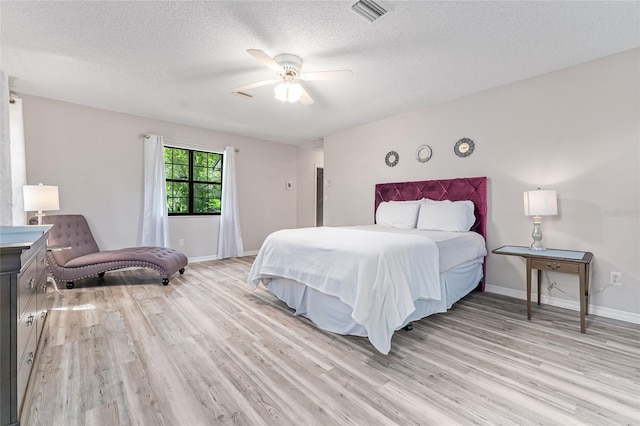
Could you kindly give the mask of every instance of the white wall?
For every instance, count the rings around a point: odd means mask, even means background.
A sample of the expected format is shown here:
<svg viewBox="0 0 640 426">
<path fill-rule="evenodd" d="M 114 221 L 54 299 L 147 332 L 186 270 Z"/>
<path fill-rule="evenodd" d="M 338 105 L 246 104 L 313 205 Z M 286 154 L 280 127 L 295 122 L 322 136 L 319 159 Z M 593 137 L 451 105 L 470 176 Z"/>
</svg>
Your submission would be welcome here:
<svg viewBox="0 0 640 426">
<path fill-rule="evenodd" d="M 374 188 L 375 183 L 474 176 L 489 177 L 488 250 L 509 244 L 528 245 L 531 241 L 532 221 L 523 215 L 522 192 L 539 187 L 558 190 L 560 215 L 543 220 L 544 241 L 548 247 L 592 251 L 594 256 L 591 290 L 597 290 L 609 282 L 609 271 L 623 272 L 623 286 L 608 288 L 590 299 L 597 309 L 592 313 L 639 319 L 640 307 L 640 175 L 640 48 L 588 63 L 365 125 L 325 137 L 324 144 L 325 179 L 332 181 L 325 189 L 325 223 L 329 225 L 373 224 Z M 516 295 L 523 295 L 525 264 L 519 257 L 489 255 L 486 284 L 495 291 Z M 458 158 L 453 152 L 454 143 L 463 136 L 475 140 L 476 150 L 469 158 Z M 548 275 L 563 290 L 577 298 L 577 277 L 559 274 Z M 415 161 L 415 151 L 420 144 L 430 144 L 434 156 L 426 164 Z M 550 302 L 560 305 L 578 306 L 575 300 L 553 289 Z M 384 155 L 391 150 L 398 151 L 401 160 L 395 168 L 386 167 Z"/>
<path fill-rule="evenodd" d="M 245 251 L 257 251 L 267 235 L 278 229 L 295 227 L 297 218 L 297 191 L 286 191 L 284 182 L 297 180 L 297 147 L 135 116 L 107 111 L 38 97 L 23 95 L 24 118 L 27 162 L 27 178 L 29 184 L 41 182 L 59 186 L 61 210 L 57 213 L 78 213 L 86 216 L 101 249 L 110 249 L 139 245 L 142 201 L 143 173 L 141 133 L 158 134 L 170 139 L 223 149 L 227 145 L 232 145 L 240 150 L 236 157 L 240 217 Z M 171 247 L 182 250 L 190 259 L 213 258 L 216 256 L 219 216 L 197 217 L 169 217 Z M 178 247 L 178 239 L 185 239 L 184 247 Z"/>
</svg>

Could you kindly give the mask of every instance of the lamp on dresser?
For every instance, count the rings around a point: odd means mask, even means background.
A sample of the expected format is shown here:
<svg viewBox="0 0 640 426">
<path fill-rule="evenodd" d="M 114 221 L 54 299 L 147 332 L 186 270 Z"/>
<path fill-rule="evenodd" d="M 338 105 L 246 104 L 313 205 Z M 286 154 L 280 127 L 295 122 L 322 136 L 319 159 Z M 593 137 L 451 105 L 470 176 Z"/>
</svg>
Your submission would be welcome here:
<svg viewBox="0 0 640 426">
<path fill-rule="evenodd" d="M 34 226 L 37 218 L 37 224 L 42 226 L 42 216 L 44 216 L 43 211 L 52 211 L 59 210 L 59 195 L 57 186 L 45 185 L 41 183 L 37 185 L 23 185 L 24 205 L 24 211 L 37 211 L 36 217 L 30 219 L 29 224 Z"/>
<path fill-rule="evenodd" d="M 526 216 L 533 216 L 534 223 L 534 227 L 532 235 L 533 242 L 530 247 L 533 250 L 541 251 L 546 249 L 542 243 L 542 237 L 541 226 L 542 216 L 548 216 L 557 215 L 557 195 L 555 190 L 541 190 L 539 187 L 537 190 L 524 192 L 524 212 Z"/>
</svg>

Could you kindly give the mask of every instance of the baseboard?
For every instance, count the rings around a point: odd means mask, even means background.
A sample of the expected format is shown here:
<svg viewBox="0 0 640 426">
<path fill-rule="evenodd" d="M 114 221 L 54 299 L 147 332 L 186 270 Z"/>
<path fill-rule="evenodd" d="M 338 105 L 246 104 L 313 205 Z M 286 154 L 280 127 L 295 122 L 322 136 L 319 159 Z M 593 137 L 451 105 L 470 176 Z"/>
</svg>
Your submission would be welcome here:
<svg viewBox="0 0 640 426">
<path fill-rule="evenodd" d="M 211 255 L 213 256 L 206 256 L 194 257 L 188 258 L 189 263 L 195 263 L 213 260 L 217 260 L 217 256 L 215 255 Z"/>
<path fill-rule="evenodd" d="M 617 310 L 596 305 L 590 304 L 588 311 L 591 314 L 636 324 L 640 324 L 640 314 Z M 552 297 L 544 294 L 541 297 L 541 302 L 548 305 L 554 306 L 576 311 L 580 311 L 579 302 L 570 300 Z M 524 300 L 526 300 L 526 292 L 523 290 L 518 290 L 492 285 L 485 285 L 485 291 L 488 292 L 508 296 Z M 537 300 L 537 293 L 532 292 L 532 301 Z"/>
<path fill-rule="evenodd" d="M 207 256 L 193 257 L 188 259 L 190 264 L 191 263 L 195 263 L 213 260 L 219 260 L 216 254 L 211 256 Z M 257 255 L 258 251 L 254 250 L 255 251 L 244 251 L 244 253 L 242 257 L 247 256 Z"/>
</svg>

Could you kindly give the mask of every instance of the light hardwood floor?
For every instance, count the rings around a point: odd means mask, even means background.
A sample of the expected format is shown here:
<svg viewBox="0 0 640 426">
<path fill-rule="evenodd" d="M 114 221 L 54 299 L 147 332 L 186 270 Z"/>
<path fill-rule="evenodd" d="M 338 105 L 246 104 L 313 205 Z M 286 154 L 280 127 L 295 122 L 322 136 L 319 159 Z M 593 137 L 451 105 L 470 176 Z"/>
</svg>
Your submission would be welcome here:
<svg viewBox="0 0 640 426">
<path fill-rule="evenodd" d="M 253 257 L 191 264 L 183 276 L 176 275 L 165 288 L 153 270 L 136 270 L 108 273 L 102 286 L 94 279 L 82 280 L 62 298 L 52 293 L 52 308 L 48 319 L 49 335 L 41 350 L 35 378 L 30 385 L 22 420 L 24 425 L 197 425 L 222 424 L 259 425 L 411 425 L 496 424 L 509 425 L 640 424 L 640 326 L 593 316 L 587 317 L 587 334 L 580 334 L 578 313 L 548 306 L 534 307 L 532 321 L 527 321 L 524 301 L 486 293 L 473 293 L 457 303 L 451 311 L 416 322 L 413 331 L 398 331 L 394 336 L 390 355 L 377 354 L 366 338 L 337 335 L 317 329 L 305 319 L 293 316 L 289 309 L 263 288 L 250 293 L 245 282 Z"/>
</svg>

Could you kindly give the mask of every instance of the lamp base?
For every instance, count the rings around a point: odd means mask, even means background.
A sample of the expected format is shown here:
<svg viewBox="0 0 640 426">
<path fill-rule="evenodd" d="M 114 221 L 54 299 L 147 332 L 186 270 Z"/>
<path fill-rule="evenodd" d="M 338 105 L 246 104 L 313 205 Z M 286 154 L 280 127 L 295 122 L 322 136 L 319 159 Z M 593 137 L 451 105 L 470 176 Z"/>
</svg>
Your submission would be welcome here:
<svg viewBox="0 0 640 426">
<path fill-rule="evenodd" d="M 534 227 L 532 235 L 534 241 L 530 247 L 532 250 L 539 251 L 547 250 L 542 243 L 542 234 L 540 224 L 541 226 L 541 216 L 534 216 Z"/>
<path fill-rule="evenodd" d="M 28 224 L 31 225 L 42 225 L 42 217 L 46 215 L 41 211 L 38 211 L 35 216 L 28 220 Z"/>
<path fill-rule="evenodd" d="M 539 241 L 533 241 L 535 242 L 531 244 L 530 248 L 533 250 L 538 251 L 543 251 L 548 249 Z"/>
</svg>

